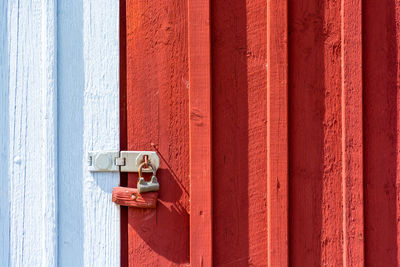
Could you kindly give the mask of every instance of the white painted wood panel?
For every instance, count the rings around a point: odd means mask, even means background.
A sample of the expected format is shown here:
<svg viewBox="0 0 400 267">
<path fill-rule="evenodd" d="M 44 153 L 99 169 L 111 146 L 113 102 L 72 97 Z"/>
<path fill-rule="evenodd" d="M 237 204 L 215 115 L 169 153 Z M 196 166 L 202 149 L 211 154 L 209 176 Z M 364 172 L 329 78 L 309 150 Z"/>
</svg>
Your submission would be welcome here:
<svg viewBox="0 0 400 267">
<path fill-rule="evenodd" d="M 112 189 L 119 184 L 119 173 L 89 173 L 86 155 L 89 150 L 119 149 L 119 86 L 118 82 L 119 70 L 119 42 L 118 17 L 119 13 L 118 0 L 93 0 L 91 1 L 83 1 L 83 47 L 85 82 L 84 92 L 83 119 L 84 124 L 83 135 L 83 148 L 85 153 L 83 173 L 83 189 L 84 259 L 84 266 L 119 266 L 120 259 L 119 255 L 120 249 L 119 233 L 120 225 L 119 209 L 111 200 Z"/>
<path fill-rule="evenodd" d="M 0 266 L 119 266 L 120 259 L 119 222 L 119 208 L 111 202 L 111 189 L 119 183 L 119 173 L 90 173 L 87 169 L 87 150 L 119 149 L 119 96 L 118 81 L 119 55 L 118 32 L 118 0 L 33 0 L 9 0 L 0 2 L 0 29 L 3 33 L 0 38 L 0 150 L 0 198 Z"/>
<path fill-rule="evenodd" d="M 54 266 L 57 262 L 57 162 L 56 99 L 57 95 L 56 78 L 56 39 L 55 0 L 45 0 L 41 1 L 4 1 L 2 8 L 3 14 L 7 13 L 2 22 L 3 29 L 6 22 L 7 44 L 2 41 L 2 76 L 7 77 L 3 82 L 2 105 L 2 110 L 8 109 L 2 120 L 2 129 L 3 133 L 2 146 L 6 146 L 7 155 L 2 156 L 7 164 L 2 178 L 3 190 L 7 196 L 7 200 L 2 198 L 2 209 L 9 214 L 1 217 L 2 233 L 5 238 L 2 244 L 3 258 L 4 266 Z"/>
<path fill-rule="evenodd" d="M 9 259 L 9 200 L 8 157 L 9 128 L 8 113 L 8 92 L 9 74 L 8 51 L 8 39 L 7 16 L 7 2 L 1 0 L 0 5 L 0 32 L 3 34 L 0 34 L 0 201 L 0 266 L 7 266 Z"/>
</svg>

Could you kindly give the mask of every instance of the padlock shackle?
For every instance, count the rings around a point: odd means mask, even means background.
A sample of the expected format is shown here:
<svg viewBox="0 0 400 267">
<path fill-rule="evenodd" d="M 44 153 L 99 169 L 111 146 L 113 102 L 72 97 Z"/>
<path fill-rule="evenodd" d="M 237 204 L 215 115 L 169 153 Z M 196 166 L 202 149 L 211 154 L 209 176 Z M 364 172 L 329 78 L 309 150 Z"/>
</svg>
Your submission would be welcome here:
<svg viewBox="0 0 400 267">
<path fill-rule="evenodd" d="M 153 176 L 157 175 L 156 174 L 156 168 L 149 162 L 144 162 L 140 164 L 138 168 L 138 170 L 139 178 L 144 176 L 142 176 L 142 171 L 143 167 L 147 165 L 147 166 L 151 168 L 153 172 Z"/>
</svg>

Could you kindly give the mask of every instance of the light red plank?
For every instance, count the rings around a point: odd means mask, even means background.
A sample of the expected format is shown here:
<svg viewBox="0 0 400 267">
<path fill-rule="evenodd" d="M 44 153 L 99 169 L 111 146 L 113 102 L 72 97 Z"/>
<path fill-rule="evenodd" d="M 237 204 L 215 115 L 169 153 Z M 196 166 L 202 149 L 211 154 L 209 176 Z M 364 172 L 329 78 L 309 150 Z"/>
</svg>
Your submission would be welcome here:
<svg viewBox="0 0 400 267">
<path fill-rule="evenodd" d="M 267 45 L 267 89 L 268 93 L 267 104 L 268 115 L 267 126 L 268 137 L 267 138 L 267 159 L 268 187 L 267 191 L 268 201 L 268 266 L 288 266 L 288 52 L 287 48 L 288 34 L 288 30 L 287 21 L 288 17 L 287 0 L 269 0 L 267 8 L 267 32 L 268 36 Z"/>
<path fill-rule="evenodd" d="M 210 53 L 210 4 L 208 0 L 203 1 L 197 0 L 189 0 L 188 5 L 188 29 L 189 73 L 189 114 L 190 118 L 189 127 L 190 159 L 190 256 L 191 266 L 212 266 L 212 155 L 211 138 L 212 134 L 211 129 L 211 76 Z"/>
<path fill-rule="evenodd" d="M 342 0 L 341 16 L 342 18 L 341 25 L 342 89 L 342 176 L 343 212 L 343 266 L 364 266 L 364 231 L 363 200 L 363 121 L 362 98 L 362 23 L 361 0 L 356 1 Z"/>
<path fill-rule="evenodd" d="M 189 141 L 188 90 L 187 86 L 188 74 L 187 31 L 187 1 L 174 0 L 148 1 L 128 0 L 126 4 L 126 24 L 127 88 L 126 92 L 127 132 L 127 150 L 153 150 L 152 143 L 156 145 L 161 160 L 157 175 L 160 187 L 156 209 L 147 209 L 129 208 L 128 215 L 128 254 L 129 266 L 187 266 L 189 262 L 189 168 L 188 164 L 189 152 Z M 128 186 L 133 188 L 137 186 L 138 173 L 128 173 Z"/>
</svg>

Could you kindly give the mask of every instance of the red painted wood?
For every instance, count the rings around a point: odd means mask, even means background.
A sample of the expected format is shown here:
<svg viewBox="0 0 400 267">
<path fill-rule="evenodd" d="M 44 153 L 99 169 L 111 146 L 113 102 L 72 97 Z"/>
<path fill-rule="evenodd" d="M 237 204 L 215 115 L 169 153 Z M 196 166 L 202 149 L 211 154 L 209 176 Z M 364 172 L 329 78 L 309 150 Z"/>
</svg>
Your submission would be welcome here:
<svg viewBox="0 0 400 267">
<path fill-rule="evenodd" d="M 287 48 L 288 36 L 288 12 L 287 1 L 281 0 L 268 0 L 267 27 L 268 38 L 267 43 L 267 137 L 267 181 L 268 187 L 267 192 L 268 208 L 268 266 L 288 266 L 289 257 L 288 252 L 288 52 Z"/>
<path fill-rule="evenodd" d="M 400 82 L 399 75 L 400 30 L 399 26 L 400 18 L 399 14 L 400 4 L 397 0 L 387 0 L 381 1 L 374 0 L 370 1 L 363 1 L 363 23 L 362 28 L 363 47 L 363 67 L 364 153 L 364 188 L 365 234 L 364 238 L 365 244 L 365 266 L 398 266 L 400 262 L 399 240 L 400 236 L 399 225 L 400 214 L 399 203 L 399 186 L 400 182 L 399 167 L 399 109 L 399 86 Z"/>
<path fill-rule="evenodd" d="M 210 17 L 210 2 L 207 0 L 188 0 L 188 31 L 189 65 L 189 115 L 190 121 L 189 125 L 190 159 L 189 157 L 190 175 L 190 266 L 212 266 L 212 169 L 213 165 L 212 158 L 211 102 L 211 90 Z"/>
<path fill-rule="evenodd" d="M 156 208 L 157 201 L 158 197 L 158 192 L 152 192 L 144 193 L 140 194 L 136 188 L 120 187 L 114 187 L 112 194 L 112 201 L 117 204 L 123 206 L 139 208 L 152 208 L 152 209 Z"/>
<path fill-rule="evenodd" d="M 342 101 L 341 96 L 342 92 L 341 49 L 341 1 L 305 1 L 290 2 L 289 7 L 289 118 L 289 174 L 290 178 L 289 225 L 290 263 L 294 266 L 343 266 L 343 242 L 342 177 L 342 120 L 341 109 Z"/>
<path fill-rule="evenodd" d="M 395 0 L 288 1 L 268 0 L 196 1 L 147 1 L 127 0 L 126 5 L 126 50 L 122 47 L 121 58 L 126 51 L 127 74 L 126 101 L 123 87 L 121 93 L 122 116 L 126 115 L 126 142 L 128 150 L 151 150 L 154 142 L 162 160 L 158 175 L 160 184 L 159 201 L 155 210 L 129 208 L 127 252 L 130 266 L 328 266 L 396 266 L 400 264 L 399 193 L 399 84 L 400 4 Z M 137 176 L 129 173 L 128 186 L 136 188 Z"/>
<path fill-rule="evenodd" d="M 342 124 L 342 185 L 343 221 L 343 266 L 364 266 L 364 243 L 363 180 L 363 122 L 362 99 L 362 11 L 361 0 L 357 1 L 343 1 L 341 8 L 341 53 L 342 91 L 341 96 L 342 100 L 341 104 Z"/>
<path fill-rule="evenodd" d="M 245 1 L 235 0 L 227 3 L 223 1 L 211 1 L 212 19 L 212 66 L 213 162 L 213 266 L 265 266 L 267 259 L 267 238 L 268 234 L 267 223 L 267 153 L 266 149 L 267 141 L 267 55 L 267 6 L 264 0 Z"/>
<path fill-rule="evenodd" d="M 189 262 L 189 128 L 188 88 L 187 19 L 187 3 L 183 1 L 145 1 L 130 0 L 126 1 L 127 50 L 127 142 L 129 150 L 153 150 L 152 143 L 157 145 L 162 160 L 157 175 L 160 186 L 157 209 L 145 209 L 129 208 L 128 221 L 128 231 L 129 245 L 128 250 L 130 266 L 186 266 Z M 138 178 L 136 173 L 130 173 L 128 177 L 128 186 L 135 188 Z"/>
</svg>

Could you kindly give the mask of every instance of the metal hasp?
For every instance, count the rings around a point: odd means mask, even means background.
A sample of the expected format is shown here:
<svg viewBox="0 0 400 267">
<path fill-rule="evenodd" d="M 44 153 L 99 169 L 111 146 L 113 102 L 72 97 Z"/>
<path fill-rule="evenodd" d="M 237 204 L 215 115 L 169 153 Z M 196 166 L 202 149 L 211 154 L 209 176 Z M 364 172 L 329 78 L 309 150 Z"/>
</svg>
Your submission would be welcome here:
<svg viewBox="0 0 400 267">
<path fill-rule="evenodd" d="M 139 167 L 144 161 L 144 156 L 148 155 L 148 160 L 156 170 L 158 169 L 160 162 L 158 155 L 153 151 L 88 151 L 88 161 L 89 171 L 96 172 L 139 172 Z M 142 168 L 142 172 L 149 173 L 153 172 L 152 168 Z"/>
</svg>

